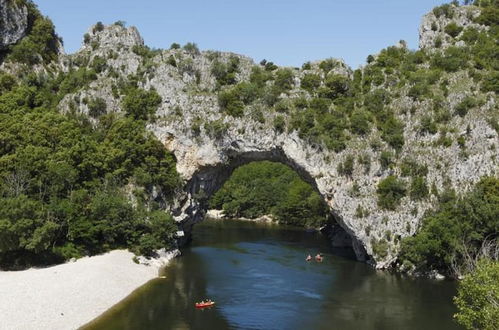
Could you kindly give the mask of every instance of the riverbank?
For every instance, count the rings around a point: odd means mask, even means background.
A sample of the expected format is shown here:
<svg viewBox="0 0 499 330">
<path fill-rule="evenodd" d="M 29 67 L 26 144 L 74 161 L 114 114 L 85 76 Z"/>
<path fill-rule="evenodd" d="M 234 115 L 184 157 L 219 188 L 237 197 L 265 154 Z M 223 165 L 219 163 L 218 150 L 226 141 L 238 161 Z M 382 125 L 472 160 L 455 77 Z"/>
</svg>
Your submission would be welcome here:
<svg viewBox="0 0 499 330">
<path fill-rule="evenodd" d="M 255 218 L 250 218 L 240 217 L 236 219 L 238 220 L 245 221 L 249 221 L 263 223 L 267 223 L 272 224 L 270 223 L 278 224 L 278 220 L 274 219 L 272 215 L 265 215 Z M 223 220 L 232 219 L 227 217 L 226 217 L 223 210 L 210 209 L 212 210 L 208 210 L 205 217 L 214 220 Z"/>
<path fill-rule="evenodd" d="M 82 258 L 76 261 L 41 269 L 30 269 L 22 271 L 0 271 L 0 293 L 1 329 L 76 329 L 92 320 L 126 297 L 134 290 L 150 280 L 158 276 L 159 269 L 167 264 L 173 258 L 179 254 L 178 250 L 162 253 L 159 258 L 152 261 L 147 265 L 135 263 L 132 259 L 134 254 L 126 250 L 115 250 L 102 255 Z"/>
</svg>

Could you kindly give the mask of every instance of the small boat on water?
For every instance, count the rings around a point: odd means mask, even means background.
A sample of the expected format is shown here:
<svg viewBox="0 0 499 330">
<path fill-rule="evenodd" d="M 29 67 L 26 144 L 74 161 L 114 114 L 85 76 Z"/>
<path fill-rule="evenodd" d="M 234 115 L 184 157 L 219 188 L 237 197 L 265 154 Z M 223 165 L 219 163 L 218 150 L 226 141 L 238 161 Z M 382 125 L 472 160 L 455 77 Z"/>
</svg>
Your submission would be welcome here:
<svg viewBox="0 0 499 330">
<path fill-rule="evenodd" d="M 209 300 L 205 301 L 203 301 L 201 302 L 195 303 L 195 307 L 198 308 L 204 308 L 211 307 L 216 304 L 214 303 L 216 302 Z"/>
</svg>

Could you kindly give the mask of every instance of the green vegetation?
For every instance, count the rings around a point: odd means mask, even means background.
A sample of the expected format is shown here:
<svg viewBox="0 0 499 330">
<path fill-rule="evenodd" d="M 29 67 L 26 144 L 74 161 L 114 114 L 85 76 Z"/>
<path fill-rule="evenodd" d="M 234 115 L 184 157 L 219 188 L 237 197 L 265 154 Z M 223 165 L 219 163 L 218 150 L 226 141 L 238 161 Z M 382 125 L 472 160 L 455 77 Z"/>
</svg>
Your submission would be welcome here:
<svg viewBox="0 0 499 330">
<path fill-rule="evenodd" d="M 251 163 L 240 167 L 235 170 L 231 177 L 218 192 L 213 195 L 210 201 L 210 207 L 224 210 L 225 215 L 232 217 L 241 217 L 254 218 L 265 215 L 271 214 L 281 223 L 301 226 L 316 227 L 324 225 L 328 218 L 327 207 L 319 195 L 310 185 L 306 183 L 290 168 L 281 164 L 265 161 Z"/>
<path fill-rule="evenodd" d="M 156 111 L 162 100 L 155 90 L 151 90 L 147 91 L 139 88 L 134 87 L 130 87 L 126 92 L 126 94 L 122 102 L 122 106 L 126 114 L 137 120 L 149 120 Z"/>
<path fill-rule="evenodd" d="M 455 275 L 467 271 L 469 261 L 484 253 L 483 249 L 484 243 L 496 241 L 499 230 L 499 178 L 488 177 L 481 180 L 475 187 L 473 191 L 462 197 L 457 197 L 453 191 L 445 191 L 440 196 L 440 205 L 423 219 L 422 226 L 416 236 L 404 239 L 402 243 L 402 250 L 400 258 L 404 263 L 412 265 L 418 270 L 422 271 L 437 270 L 446 274 Z"/>
<path fill-rule="evenodd" d="M 495 330 L 499 325 L 499 262 L 485 259 L 479 262 L 474 272 L 468 275 L 459 283 L 458 294 L 454 299 L 454 301 L 459 310 L 455 317 L 458 322 L 467 329 L 472 329 Z"/>
<path fill-rule="evenodd" d="M 391 210 L 395 210 L 400 203 L 401 199 L 406 196 L 407 189 L 405 183 L 396 177 L 394 176 L 389 176 L 379 182 L 377 190 L 378 198 L 378 206 L 384 209 Z"/>
<path fill-rule="evenodd" d="M 55 107 L 64 94 L 83 87 L 79 82 L 87 80 L 87 70 L 81 69 L 47 79 L 31 74 L 18 81 L 5 74 L 1 74 L 0 117 L 0 202 L 3 206 L 0 211 L 0 263 L 2 267 L 16 268 L 37 264 L 56 262 L 75 257 L 103 252 L 110 249 L 128 247 L 140 254 L 150 254 L 154 249 L 170 246 L 173 242 L 172 236 L 176 226 L 171 216 L 159 209 L 161 199 L 153 200 L 149 197 L 153 190 L 161 192 L 161 198 L 170 199 L 179 181 L 175 168 L 175 160 L 153 136 L 145 130 L 144 113 L 149 113 L 153 104 L 159 101 L 153 93 L 134 89 L 125 89 L 124 93 L 138 94 L 138 98 L 125 94 L 124 107 L 128 109 L 129 116 L 121 118 L 105 114 L 105 102 L 98 98 L 88 100 L 89 114 L 99 120 L 94 126 L 84 117 L 75 113 L 66 115 L 58 113 Z"/>
<path fill-rule="evenodd" d="M 29 1 L 25 3 L 28 9 L 28 34 L 18 43 L 10 47 L 8 58 L 9 61 L 22 63 L 30 65 L 39 64 L 46 64 L 57 59 L 58 55 L 58 45 L 62 42 L 57 35 L 53 24 L 51 20 L 41 15 L 36 5 Z"/>
</svg>

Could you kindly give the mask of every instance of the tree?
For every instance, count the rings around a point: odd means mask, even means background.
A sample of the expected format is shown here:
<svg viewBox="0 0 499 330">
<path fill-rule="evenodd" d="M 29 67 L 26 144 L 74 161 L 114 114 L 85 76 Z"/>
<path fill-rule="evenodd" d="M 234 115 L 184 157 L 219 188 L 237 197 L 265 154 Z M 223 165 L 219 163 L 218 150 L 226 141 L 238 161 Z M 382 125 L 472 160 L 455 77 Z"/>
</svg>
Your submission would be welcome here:
<svg viewBox="0 0 499 330">
<path fill-rule="evenodd" d="M 494 330 L 499 328 L 499 261 L 495 261 L 484 259 L 478 263 L 477 267 L 473 273 L 466 275 L 464 279 L 460 282 L 457 296 L 453 299 L 458 309 L 458 313 L 454 315 L 457 321 L 467 329 L 473 329 Z"/>
<path fill-rule="evenodd" d="M 138 88 L 133 88 L 127 91 L 127 95 L 123 98 L 122 105 L 123 108 L 128 115 L 136 119 L 143 120 L 149 119 L 151 115 L 153 115 L 162 101 L 161 97 L 157 93 L 154 89 L 148 91 Z"/>
<path fill-rule="evenodd" d="M 395 210 L 398 205 L 400 204 L 400 200 L 406 195 L 406 190 L 405 183 L 394 176 L 389 176 L 382 180 L 378 185 L 377 191 L 378 197 L 378 206 L 384 209 L 391 210 Z"/>
</svg>

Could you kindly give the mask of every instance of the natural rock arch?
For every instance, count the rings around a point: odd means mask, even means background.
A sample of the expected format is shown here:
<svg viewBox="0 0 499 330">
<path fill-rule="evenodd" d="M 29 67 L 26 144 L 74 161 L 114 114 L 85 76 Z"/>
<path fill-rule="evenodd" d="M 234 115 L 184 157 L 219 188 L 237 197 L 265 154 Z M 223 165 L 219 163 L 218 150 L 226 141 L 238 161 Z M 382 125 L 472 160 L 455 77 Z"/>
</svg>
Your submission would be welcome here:
<svg viewBox="0 0 499 330">
<path fill-rule="evenodd" d="M 356 233 L 344 220 L 342 210 L 335 209 L 335 204 L 332 198 L 332 192 L 329 188 L 327 177 L 322 175 L 320 166 L 325 164 L 320 161 L 323 157 L 322 152 L 328 152 L 320 149 L 316 146 L 310 145 L 301 140 L 296 134 L 267 135 L 265 139 L 244 138 L 240 136 L 233 138 L 229 132 L 220 140 L 204 144 L 197 144 L 184 137 L 178 140 L 172 135 L 165 136 L 158 131 L 162 131 L 158 127 L 156 131 L 162 137 L 167 147 L 177 155 L 178 164 L 177 168 L 184 178 L 185 183 L 181 192 L 177 194 L 176 202 L 172 212 L 186 236 L 179 241 L 183 243 L 190 233 L 193 225 L 203 220 L 208 206 L 207 202 L 210 196 L 218 191 L 236 168 L 251 162 L 264 160 L 282 163 L 292 168 L 304 181 L 308 183 L 321 195 L 328 206 L 337 224 L 344 230 L 343 234 L 348 237 L 358 260 L 365 261 L 371 260 L 360 237 Z M 339 181 L 352 181 L 338 176 Z"/>
<path fill-rule="evenodd" d="M 156 91 L 163 100 L 147 127 L 177 158 L 177 170 L 185 185 L 177 194 L 172 205 L 165 205 L 174 215 L 180 226 L 188 230 L 191 225 L 202 218 L 204 207 L 199 191 L 211 194 L 220 186 L 234 168 L 252 160 L 275 160 L 291 166 L 318 191 L 335 215 L 339 224 L 352 237 L 359 259 L 367 256 L 377 268 L 387 268 L 397 259 L 401 238 L 413 235 L 417 231 L 424 213 L 438 202 L 438 192 L 451 188 L 460 193 L 470 189 L 483 175 L 498 175 L 497 148 L 491 148 L 499 136 L 488 120 L 489 112 L 498 104 L 489 92 L 486 103 L 470 110 L 464 118 L 453 116 L 451 120 L 454 140 L 466 132 L 466 158 L 458 143 L 440 145 L 438 134 L 422 134 L 420 128 L 423 117 L 433 112 L 431 102 L 416 100 L 408 96 L 406 89 L 400 89 L 387 106 L 399 122 L 403 122 L 403 144 L 396 150 L 383 137 L 382 132 L 374 124 L 365 136 L 349 132 L 344 135 L 343 148 L 330 149 L 312 135 L 300 137 L 289 109 L 269 106 L 265 100 L 259 100 L 244 106 L 239 113 L 232 113 L 219 105 L 219 94 L 235 86 L 220 86 L 213 72 L 215 63 L 228 63 L 236 59 L 239 66 L 234 78 L 239 83 L 250 81 L 251 71 L 258 66 L 251 58 L 231 53 L 177 49 L 149 51 L 136 29 L 114 24 L 101 30 L 91 28 L 88 33 L 90 42 L 84 44 L 79 52 L 61 59 L 61 63 L 66 65 L 76 58 L 83 58 L 90 64 L 97 58 L 107 58 L 107 69 L 86 87 L 63 98 L 59 105 L 61 111 L 89 112 L 85 99 L 100 98 L 105 101 L 107 112 L 122 112 L 119 90 L 120 80 L 127 81 L 129 77 L 135 77 L 139 88 Z M 423 166 L 427 169 L 426 184 L 437 192 L 421 199 L 403 197 L 395 210 L 382 209 L 378 204 L 377 195 L 378 183 L 389 176 L 397 176 L 409 188 L 412 179 L 402 173 L 401 164 L 406 161 Z M 284 104 L 313 97 L 300 86 L 306 74 L 312 73 L 326 77 L 320 62 L 312 62 L 304 69 L 286 68 L 292 72 L 292 88 L 277 96 Z M 332 66 L 326 74 L 352 79 L 353 72 L 342 60 L 325 60 Z M 447 110 L 452 112 L 464 96 L 460 86 L 458 90 L 450 91 L 445 103 Z M 394 166 L 383 168 L 381 161 L 383 152 L 396 154 Z M 463 79 L 462 72 L 452 74 L 452 80 L 460 81 L 472 91 L 473 79 Z M 339 170 L 346 159 L 354 160 L 347 176 Z M 422 40 L 435 33 L 422 29 Z M 424 20 L 423 25 L 437 19 L 430 14 Z M 327 136 L 334 145 L 335 134 Z M 391 88 L 388 83 L 376 89 Z"/>
</svg>

